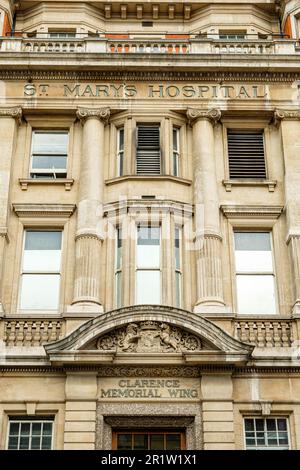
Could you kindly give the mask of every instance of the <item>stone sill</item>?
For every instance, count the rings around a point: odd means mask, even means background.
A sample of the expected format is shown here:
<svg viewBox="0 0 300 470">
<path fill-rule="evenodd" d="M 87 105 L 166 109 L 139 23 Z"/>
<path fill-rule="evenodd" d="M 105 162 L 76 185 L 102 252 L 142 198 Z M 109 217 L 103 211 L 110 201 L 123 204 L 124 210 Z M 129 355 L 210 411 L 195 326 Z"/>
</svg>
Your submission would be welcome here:
<svg viewBox="0 0 300 470">
<path fill-rule="evenodd" d="M 241 186 L 248 187 L 246 186 L 257 187 L 262 187 L 267 186 L 269 191 L 270 192 L 274 192 L 277 185 L 277 181 L 273 180 L 242 180 L 237 179 L 235 180 L 223 180 L 222 183 L 224 185 L 227 192 L 231 192 L 232 188 L 232 186 L 243 187 Z"/>
<path fill-rule="evenodd" d="M 28 189 L 28 185 L 64 185 L 66 191 L 70 191 L 73 184 L 74 183 L 74 179 L 68 178 L 46 179 L 30 178 L 22 178 L 18 180 L 22 190 L 26 190 Z"/>
<path fill-rule="evenodd" d="M 192 181 L 187 179 L 182 178 L 170 175 L 151 175 L 147 176 L 141 175 L 124 175 L 126 176 L 117 177 L 110 179 L 106 180 L 105 183 L 106 185 L 110 185 L 119 183 L 127 181 L 170 181 L 188 186 L 192 186 Z"/>
</svg>

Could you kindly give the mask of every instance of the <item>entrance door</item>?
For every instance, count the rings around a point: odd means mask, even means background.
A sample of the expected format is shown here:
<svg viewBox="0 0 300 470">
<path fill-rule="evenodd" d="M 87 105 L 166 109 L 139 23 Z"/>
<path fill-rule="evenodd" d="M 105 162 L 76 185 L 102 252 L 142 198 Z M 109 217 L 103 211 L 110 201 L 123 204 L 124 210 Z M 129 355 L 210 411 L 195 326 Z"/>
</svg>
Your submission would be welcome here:
<svg viewBox="0 0 300 470">
<path fill-rule="evenodd" d="M 146 431 L 140 431 L 130 430 L 126 431 L 122 430 L 115 430 L 113 433 L 112 449 L 117 450 L 182 450 L 186 448 L 185 437 L 185 432 L 181 430 L 176 430 L 168 431 L 164 430 Z"/>
</svg>

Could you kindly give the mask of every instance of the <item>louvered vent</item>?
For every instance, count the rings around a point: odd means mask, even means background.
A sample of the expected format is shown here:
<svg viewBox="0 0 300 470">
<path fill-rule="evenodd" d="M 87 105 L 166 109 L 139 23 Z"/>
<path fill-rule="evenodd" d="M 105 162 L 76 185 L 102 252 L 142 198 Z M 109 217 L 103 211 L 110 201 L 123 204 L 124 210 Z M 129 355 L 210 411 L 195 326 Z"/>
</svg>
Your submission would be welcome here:
<svg viewBox="0 0 300 470">
<path fill-rule="evenodd" d="M 228 130 L 227 134 L 228 142 L 229 168 L 230 178 L 235 179 L 265 179 L 266 175 L 263 131 L 257 130 L 246 131 L 242 130 Z"/>
<path fill-rule="evenodd" d="M 136 158 L 137 162 L 137 174 L 144 175 L 160 175 L 160 129 L 159 125 L 146 125 L 140 124 L 137 128 L 137 154 Z"/>
</svg>

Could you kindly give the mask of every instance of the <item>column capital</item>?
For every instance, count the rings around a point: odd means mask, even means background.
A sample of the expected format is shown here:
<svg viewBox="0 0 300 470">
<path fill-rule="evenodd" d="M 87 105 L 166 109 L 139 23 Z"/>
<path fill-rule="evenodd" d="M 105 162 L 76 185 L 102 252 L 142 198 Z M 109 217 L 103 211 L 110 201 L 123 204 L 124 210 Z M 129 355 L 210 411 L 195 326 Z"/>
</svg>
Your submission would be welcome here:
<svg viewBox="0 0 300 470">
<path fill-rule="evenodd" d="M 82 125 L 87 119 L 94 118 L 98 119 L 101 121 L 106 125 L 110 117 L 110 108 L 106 107 L 104 108 L 78 108 L 76 114 L 77 118 L 82 122 Z"/>
<path fill-rule="evenodd" d="M 298 110 L 291 110 L 275 109 L 274 114 L 274 124 L 278 126 L 282 120 L 300 120 L 300 111 Z"/>
<path fill-rule="evenodd" d="M 15 118 L 19 125 L 21 123 L 22 115 L 22 108 L 18 106 L 14 107 L 0 107 L 0 118 L 5 118 L 10 117 Z"/>
<path fill-rule="evenodd" d="M 192 125 L 196 122 L 201 119 L 204 120 L 209 120 L 213 123 L 215 124 L 216 123 L 220 120 L 221 116 L 221 112 L 218 108 L 213 108 L 208 110 L 206 109 L 188 108 L 187 111 L 187 117 L 189 121 L 189 124 Z"/>
</svg>

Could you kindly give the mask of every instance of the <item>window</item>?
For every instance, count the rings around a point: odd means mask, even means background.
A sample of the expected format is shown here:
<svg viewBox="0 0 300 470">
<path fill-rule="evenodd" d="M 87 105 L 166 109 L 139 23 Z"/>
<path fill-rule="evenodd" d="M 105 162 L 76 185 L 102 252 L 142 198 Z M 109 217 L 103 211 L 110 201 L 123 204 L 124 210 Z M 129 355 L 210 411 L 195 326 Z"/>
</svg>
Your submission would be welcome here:
<svg viewBox="0 0 300 470">
<path fill-rule="evenodd" d="M 121 228 L 117 228 L 116 231 L 116 239 L 115 262 L 115 299 L 116 307 L 119 308 L 122 306 L 122 232 Z"/>
<path fill-rule="evenodd" d="M 137 231 L 136 268 L 136 298 L 137 304 L 159 304 L 161 301 L 161 292 L 160 255 L 160 227 L 138 226 Z"/>
<path fill-rule="evenodd" d="M 40 231 L 26 230 L 25 235 L 21 281 L 20 308 L 30 310 L 57 310 L 59 298 L 60 280 L 61 252 L 62 231 Z"/>
<path fill-rule="evenodd" d="M 118 129 L 118 140 L 117 144 L 118 148 L 117 155 L 117 176 L 121 176 L 123 175 L 124 163 L 124 129 L 123 127 Z"/>
<path fill-rule="evenodd" d="M 144 175 L 159 175 L 161 170 L 160 138 L 160 126 L 156 124 L 138 124 L 137 129 L 137 152 L 136 156 L 137 164 L 137 174 Z"/>
<path fill-rule="evenodd" d="M 11 418 L 9 421 L 8 444 L 8 450 L 52 450 L 53 428 L 53 420 L 39 418 L 39 419 Z"/>
<path fill-rule="evenodd" d="M 271 236 L 270 232 L 235 232 L 234 236 L 235 242 L 236 287 L 237 289 L 238 312 L 244 314 L 269 314 L 276 313 L 275 288 L 275 278 L 274 274 L 271 244 Z"/>
<path fill-rule="evenodd" d="M 246 32 L 240 31 L 219 31 L 219 38 L 222 39 L 233 40 L 237 40 L 246 39 Z"/>
<path fill-rule="evenodd" d="M 287 423 L 287 418 L 247 418 L 244 420 L 246 449 L 249 450 L 289 450 L 289 441 Z"/>
<path fill-rule="evenodd" d="M 228 129 L 227 132 L 228 147 L 229 169 L 230 178 L 245 179 L 265 179 L 266 175 L 264 141 L 263 130 L 242 130 Z"/>
<path fill-rule="evenodd" d="M 52 31 L 54 32 L 49 32 L 49 38 L 75 38 L 76 36 L 76 32 L 68 32 Z"/>
<path fill-rule="evenodd" d="M 179 147 L 180 149 L 179 132 L 180 132 L 179 128 L 173 127 L 173 175 L 175 176 L 179 176 Z"/>
<path fill-rule="evenodd" d="M 33 132 L 31 162 L 30 177 L 35 178 L 65 178 L 67 173 L 68 138 L 68 131 L 43 131 L 37 130 Z"/>
<path fill-rule="evenodd" d="M 115 431 L 113 434 L 113 449 L 116 450 L 180 450 L 185 448 L 185 437 L 184 432 L 178 431 L 167 431 L 156 431 L 151 432 L 143 431 Z"/>
<path fill-rule="evenodd" d="M 176 307 L 181 307 L 182 301 L 182 232 L 181 228 L 177 227 L 175 227 L 175 238 L 174 242 L 175 256 L 175 295 Z"/>
</svg>

